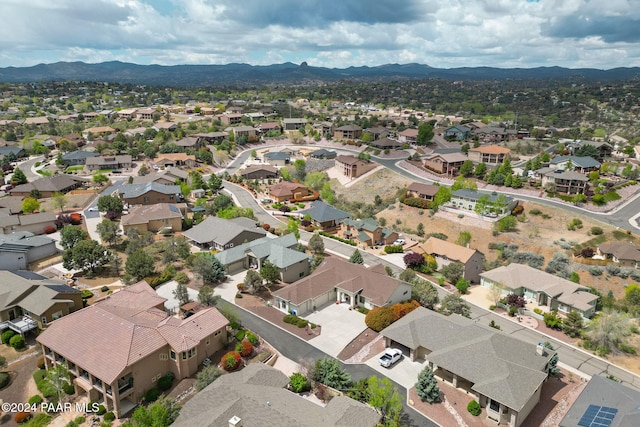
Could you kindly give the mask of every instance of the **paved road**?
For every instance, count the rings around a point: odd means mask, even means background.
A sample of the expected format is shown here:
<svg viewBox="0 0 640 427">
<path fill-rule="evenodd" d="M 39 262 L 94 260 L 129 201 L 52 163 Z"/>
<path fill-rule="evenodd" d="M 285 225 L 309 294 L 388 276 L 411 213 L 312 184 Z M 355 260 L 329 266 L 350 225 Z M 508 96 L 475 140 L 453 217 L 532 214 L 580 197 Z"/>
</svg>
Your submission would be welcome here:
<svg viewBox="0 0 640 427">
<path fill-rule="evenodd" d="M 303 340 L 296 337 L 251 313 L 241 308 L 224 301 L 220 301 L 217 307 L 233 310 L 238 316 L 244 326 L 254 331 L 268 342 L 277 345 L 278 351 L 291 360 L 307 365 L 313 364 L 316 360 L 329 356 Z M 403 396 L 403 425 L 412 426 L 423 426 L 436 427 L 437 425 L 417 412 L 406 404 L 407 389 L 392 381 L 397 388 L 399 393 Z M 354 381 L 370 377 L 379 373 L 364 364 L 342 364 L 343 368 L 349 373 Z"/>
<path fill-rule="evenodd" d="M 34 156 L 23 162 L 17 165 L 23 171 L 27 178 L 29 182 L 43 177 L 39 174 L 32 171 L 32 169 L 35 165 L 36 162 L 42 162 L 45 156 Z"/>
<path fill-rule="evenodd" d="M 640 377 L 593 355 L 531 329 L 527 328 L 504 317 L 480 307 L 471 305 L 471 318 L 488 325 L 492 319 L 499 324 L 504 332 L 530 343 L 535 344 L 546 341 L 550 341 L 558 352 L 560 361 L 571 367 L 591 376 L 596 375 L 613 375 L 624 383 L 640 389 Z M 247 190 L 235 184 L 225 182 L 225 189 L 233 194 L 242 207 L 251 207 L 259 221 L 276 226 L 282 224 L 266 212 L 262 208 Z M 353 247 L 332 239 L 323 238 L 325 245 L 325 251 L 348 257 L 354 252 Z M 362 252 L 365 264 L 372 265 L 379 263 L 392 268 L 397 276 L 403 269 L 383 259 L 367 252 Z M 312 234 L 300 229 L 301 240 L 308 241 Z M 436 285 L 441 299 L 446 295 L 447 291 Z"/>
</svg>

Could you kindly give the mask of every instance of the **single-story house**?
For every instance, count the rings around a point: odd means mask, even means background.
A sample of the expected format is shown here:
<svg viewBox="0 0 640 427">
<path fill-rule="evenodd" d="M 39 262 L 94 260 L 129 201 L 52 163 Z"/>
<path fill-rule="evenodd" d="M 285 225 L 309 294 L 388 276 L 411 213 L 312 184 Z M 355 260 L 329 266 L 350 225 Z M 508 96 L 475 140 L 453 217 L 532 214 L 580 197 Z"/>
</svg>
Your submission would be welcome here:
<svg viewBox="0 0 640 427">
<path fill-rule="evenodd" d="M 184 405 L 172 427 L 190 427 L 194 426 L 209 427 L 227 426 L 232 427 L 282 426 L 321 427 L 342 427 L 347 426 L 376 427 L 382 416 L 369 406 L 345 396 L 334 396 L 326 406 L 318 405 L 288 390 L 289 377 L 281 371 L 262 363 L 251 363 L 238 372 L 222 376 L 198 393 Z"/>
<path fill-rule="evenodd" d="M 471 130 L 469 127 L 461 125 L 457 125 L 448 128 L 445 130 L 443 136 L 448 139 L 465 140 L 471 136 Z"/>
<path fill-rule="evenodd" d="M 335 151 L 322 148 L 311 152 L 310 154 L 309 152 L 309 157 L 312 159 L 335 159 L 337 155 Z"/>
<path fill-rule="evenodd" d="M 412 360 L 425 359 L 436 375 L 454 386 L 467 392 L 486 410 L 487 417 L 511 427 L 519 427 L 540 401 L 541 390 L 548 375 L 549 363 L 555 352 L 545 348 L 543 344 L 533 345 L 475 321 L 455 314 L 446 316 L 423 307 L 419 307 L 381 331 L 386 347 L 398 347 L 409 352 Z"/>
<path fill-rule="evenodd" d="M 610 427 L 634 427 L 640 425 L 640 392 L 636 389 L 632 388 L 617 381 L 600 375 L 593 375 L 559 423 L 559 427 L 605 426 Z"/>
<path fill-rule="evenodd" d="M 452 191 L 450 205 L 455 208 L 476 212 L 479 210 L 478 204 L 485 205 L 481 213 L 485 215 L 502 215 L 510 213 L 517 205 L 518 201 L 510 196 L 498 194 L 496 191 L 490 194 L 480 193 L 474 190 L 464 189 L 461 189 Z"/>
<path fill-rule="evenodd" d="M 427 184 L 416 182 L 412 182 L 407 188 L 407 197 L 418 198 L 424 199 L 429 201 L 433 201 L 435 195 L 440 187 L 437 185 L 431 184 Z"/>
<path fill-rule="evenodd" d="M 484 255 L 476 250 L 445 241 L 434 237 L 429 237 L 426 242 L 420 244 L 413 248 L 415 252 L 433 256 L 438 264 L 438 267 L 441 268 L 453 262 L 460 262 L 464 267 L 464 271 L 463 275 L 464 279 L 471 283 L 479 283 L 484 261 Z"/>
<path fill-rule="evenodd" d="M 613 242 L 609 243 L 603 243 L 597 247 L 597 255 L 605 259 L 609 259 L 623 267 L 628 267 L 637 268 L 640 264 L 640 247 L 628 242 Z"/>
<path fill-rule="evenodd" d="M 153 163 L 159 167 L 165 167 L 163 168 L 178 166 L 194 167 L 196 164 L 196 159 L 195 155 L 189 155 L 185 153 L 166 153 L 160 154 L 153 159 Z"/>
<path fill-rule="evenodd" d="M 115 129 L 109 126 L 101 126 L 97 127 L 93 127 L 82 130 L 82 136 L 87 140 L 91 137 L 95 138 L 96 137 L 104 136 L 109 135 L 116 133 Z"/>
<path fill-rule="evenodd" d="M 158 380 L 170 373 L 178 380 L 196 375 L 203 361 L 226 347 L 228 342 L 226 328 L 229 322 L 216 308 L 210 307 L 184 319 L 168 315 L 164 308 L 165 298 L 160 297 L 146 282 L 142 281 L 114 293 L 83 309 L 55 321 L 36 338 L 42 349 L 46 370 L 64 363 L 71 374 L 71 383 L 78 395 L 86 395 L 89 400 L 98 402 L 118 417 L 124 416 L 137 406 L 147 391 L 156 386 Z"/>
<path fill-rule="evenodd" d="M 195 150 L 202 147 L 202 140 L 195 136 L 187 136 L 175 141 L 174 144 L 179 147 L 180 147 L 184 150 L 188 149 Z"/>
<path fill-rule="evenodd" d="M 353 240 L 364 246 L 370 247 L 376 245 L 387 245 L 393 243 L 398 237 L 398 233 L 378 225 L 377 221 L 372 218 L 368 218 L 361 220 L 355 220 L 347 218 L 340 223 L 340 227 L 337 232 L 338 236 L 349 240 Z"/>
<path fill-rule="evenodd" d="M 377 164 L 364 160 L 352 155 L 338 155 L 335 160 L 335 168 L 347 177 L 354 179 L 377 167 Z"/>
<path fill-rule="evenodd" d="M 553 170 L 542 175 L 542 187 L 547 190 L 568 195 L 577 194 L 584 194 L 589 187 L 589 178 L 584 174 L 578 172 L 561 170 Z"/>
<path fill-rule="evenodd" d="M 307 123 L 307 119 L 301 118 L 285 118 L 282 120 L 283 124 L 283 130 L 286 131 L 293 131 L 298 130 L 305 127 Z"/>
<path fill-rule="evenodd" d="M 312 202 L 310 208 L 303 210 L 299 212 L 301 216 L 309 215 L 316 226 L 325 230 L 336 227 L 343 219 L 351 218 L 351 214 L 333 207 L 319 200 L 317 200 Z"/>
<path fill-rule="evenodd" d="M 233 274 L 246 269 L 260 270 L 266 261 L 274 265 L 280 270 L 280 281 L 287 283 L 291 283 L 309 274 L 310 269 L 309 258 L 305 253 L 294 249 L 299 244 L 294 234 L 290 233 L 274 239 L 265 237 L 229 248 L 216 254 L 216 258 L 224 265 L 227 274 Z"/>
<path fill-rule="evenodd" d="M 85 165 L 87 158 L 96 157 L 100 155 L 95 152 L 91 152 L 83 150 L 76 150 L 78 151 L 73 151 L 62 155 L 62 161 L 65 166 L 72 166 Z"/>
<path fill-rule="evenodd" d="M 602 164 L 590 156 L 576 156 L 566 155 L 564 156 L 557 156 L 550 160 L 549 167 L 553 170 L 558 170 L 558 169 L 575 171 L 582 173 L 588 173 L 592 171 L 599 171 Z"/>
<path fill-rule="evenodd" d="M 103 156 L 91 157 L 86 159 L 85 164 L 86 168 L 90 171 L 98 170 L 117 169 L 130 169 L 132 166 L 132 155 L 117 155 L 115 156 Z"/>
<path fill-rule="evenodd" d="M 43 198 L 51 197 L 55 193 L 60 193 L 64 194 L 81 187 L 88 182 L 87 179 L 71 175 L 63 174 L 48 177 L 44 177 L 28 183 L 16 186 L 8 192 L 13 196 L 20 196 L 29 197 L 32 190 L 38 190 Z"/>
<path fill-rule="evenodd" d="M 168 185 L 173 185 L 180 181 L 182 182 L 186 182 L 188 178 L 188 172 L 182 170 L 177 168 L 172 168 L 170 167 L 163 170 L 153 172 L 143 176 L 137 176 L 133 177 L 133 184 L 142 184 L 150 182 L 155 182 L 159 184 Z"/>
<path fill-rule="evenodd" d="M 477 163 L 482 163 L 492 165 L 501 165 L 506 159 L 510 157 L 510 149 L 497 145 L 486 145 L 484 146 L 475 147 L 469 149 L 468 154 L 469 159 Z"/>
<path fill-rule="evenodd" d="M 512 130 L 500 127 L 492 127 L 488 126 L 486 127 L 476 129 L 472 132 L 474 136 L 477 136 L 481 141 L 488 142 L 500 142 L 509 140 L 511 136 L 517 136 L 517 130 Z"/>
<path fill-rule="evenodd" d="M 453 153 L 434 153 L 429 155 L 424 158 L 424 167 L 437 173 L 452 176 L 457 176 L 462 165 L 468 158 L 463 152 L 455 152 Z"/>
<path fill-rule="evenodd" d="M 286 181 L 282 181 L 267 187 L 267 193 L 277 202 L 282 202 L 290 200 L 307 196 L 311 194 L 309 188 L 302 184 Z"/>
<path fill-rule="evenodd" d="M 490 288 L 498 285 L 504 295 L 512 293 L 523 296 L 527 301 L 534 301 L 540 306 L 546 306 L 550 312 L 556 310 L 565 315 L 574 310 L 578 312 L 585 318 L 591 318 L 595 313 L 595 307 L 598 300 L 598 296 L 589 292 L 589 288 L 523 264 L 513 263 L 480 274 L 480 284 L 485 287 Z"/>
<path fill-rule="evenodd" d="M 252 180 L 256 180 L 273 179 L 277 178 L 279 174 L 278 170 L 275 166 L 267 165 L 251 165 L 240 171 L 240 175 L 245 179 Z"/>
<path fill-rule="evenodd" d="M 339 127 L 335 129 L 333 134 L 333 138 L 337 140 L 352 140 L 359 139 L 362 135 L 362 128 L 357 125 L 345 125 Z"/>
<path fill-rule="evenodd" d="M 363 133 L 367 133 L 371 135 L 374 141 L 382 139 L 387 137 L 389 133 L 389 132 L 386 127 L 379 126 L 377 127 L 367 128 L 363 130 Z"/>
<path fill-rule="evenodd" d="M 210 132 L 206 133 L 198 133 L 191 136 L 196 137 L 204 143 L 211 144 L 215 144 L 221 142 L 229 137 L 228 133 L 224 132 Z"/>
<path fill-rule="evenodd" d="M 125 233 L 130 229 L 135 228 L 143 233 L 148 231 L 155 232 L 165 229 L 169 229 L 174 232 L 178 231 L 182 231 L 182 222 L 183 216 L 179 207 L 173 204 L 163 203 L 159 203 L 151 205 L 139 205 L 131 207 L 128 214 L 121 217 L 121 224 Z"/>
<path fill-rule="evenodd" d="M 180 186 L 176 185 L 165 185 L 154 182 L 139 184 L 126 184 L 121 186 L 118 193 L 125 203 L 132 205 L 147 205 L 159 203 L 168 203 L 172 204 L 181 201 L 183 197 Z"/>
<path fill-rule="evenodd" d="M 602 141 L 579 140 L 568 144 L 566 148 L 572 153 L 574 153 L 584 146 L 591 146 L 597 149 L 598 153 L 596 160 L 603 161 L 603 159 L 611 156 L 613 151 L 613 147 L 609 143 Z"/>
<path fill-rule="evenodd" d="M 0 316 L 0 332 L 9 329 L 21 334 L 37 328 L 42 329 L 55 320 L 67 315 L 83 307 L 82 297 L 80 291 L 66 285 L 62 281 L 55 279 L 48 279 L 35 273 L 27 271 L 14 271 L 0 270 Z"/>
<path fill-rule="evenodd" d="M 55 227 L 55 222 L 58 216 L 53 212 L 42 212 L 25 215 L 0 215 L 0 234 L 10 234 L 16 232 L 28 232 L 39 235 L 45 233 L 45 229 L 50 226 Z"/>
<path fill-rule="evenodd" d="M 159 121 L 157 122 L 151 127 L 157 131 L 164 130 L 171 132 L 176 130 L 177 128 L 177 123 L 168 121 Z"/>
<path fill-rule="evenodd" d="M 0 235 L 0 270 L 27 270 L 30 263 L 56 255 L 58 252 L 54 239 L 44 236 L 37 236 L 28 231 L 22 231 L 9 234 L 4 234 Z"/>
<path fill-rule="evenodd" d="M 291 154 L 287 152 L 279 151 L 269 152 L 264 154 L 264 160 L 268 163 L 273 166 L 277 166 L 281 167 L 285 166 L 289 164 L 291 159 Z"/>
<path fill-rule="evenodd" d="M 266 233 L 262 228 L 258 228 L 253 220 L 246 218 L 236 218 L 229 220 L 216 217 L 207 217 L 204 221 L 190 229 L 183 232 L 183 236 L 187 237 L 194 244 L 204 249 L 224 250 L 265 237 Z"/>
<path fill-rule="evenodd" d="M 22 147 L 18 146 L 12 146 L 8 145 L 10 146 L 4 146 L 0 147 L 0 158 L 2 157 L 11 156 L 15 156 L 16 159 L 19 159 L 24 158 L 28 156 L 28 153 Z"/>
<path fill-rule="evenodd" d="M 403 147 L 403 143 L 386 137 L 381 139 L 377 139 L 369 142 L 367 144 L 378 149 L 382 150 L 395 149 L 399 149 Z"/>
<path fill-rule="evenodd" d="M 282 127 L 279 123 L 275 122 L 265 122 L 258 124 L 256 127 L 257 131 L 264 133 L 274 132 L 277 133 L 282 133 Z"/>
<path fill-rule="evenodd" d="M 342 259 L 332 257 L 324 260 L 312 274 L 272 293 L 274 297 L 274 306 L 285 313 L 294 312 L 299 315 L 305 315 L 327 304 L 334 303 L 345 303 L 353 307 L 363 307 L 369 309 L 376 307 L 385 306 L 411 299 L 411 285 L 398 279 L 389 276 L 381 264 L 369 267 L 358 264 L 354 264 Z"/>
<path fill-rule="evenodd" d="M 399 141 L 403 143 L 415 144 L 417 142 L 418 130 L 419 129 L 406 129 L 398 133 L 398 135 Z"/>
</svg>

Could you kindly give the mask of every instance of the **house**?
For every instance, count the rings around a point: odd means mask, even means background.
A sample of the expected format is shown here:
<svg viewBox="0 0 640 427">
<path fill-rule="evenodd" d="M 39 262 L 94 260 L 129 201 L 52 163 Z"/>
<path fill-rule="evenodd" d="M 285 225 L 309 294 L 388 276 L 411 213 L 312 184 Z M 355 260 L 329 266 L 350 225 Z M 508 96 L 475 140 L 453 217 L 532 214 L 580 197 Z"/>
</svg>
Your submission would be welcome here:
<svg viewBox="0 0 640 427">
<path fill-rule="evenodd" d="M 130 108 L 128 109 L 124 109 L 117 111 L 118 117 L 118 118 L 122 120 L 126 120 L 133 119 L 134 118 L 137 111 L 137 108 Z"/>
<path fill-rule="evenodd" d="M 337 157 L 337 153 L 335 151 L 322 148 L 322 149 L 315 150 L 308 154 L 311 159 L 334 159 Z"/>
<path fill-rule="evenodd" d="M 567 155 L 565 156 L 557 156 L 550 160 L 549 167 L 553 170 L 569 170 L 587 174 L 592 171 L 600 171 L 601 163 L 591 157 L 587 156 L 582 157 Z"/>
<path fill-rule="evenodd" d="M 217 117 L 221 122 L 223 124 L 227 126 L 231 125 L 240 124 L 242 121 L 243 115 L 239 113 L 225 113 L 217 116 Z"/>
<path fill-rule="evenodd" d="M 66 174 L 61 174 L 48 177 L 44 177 L 31 182 L 14 187 L 8 192 L 13 196 L 20 196 L 29 197 L 31 190 L 38 190 L 43 198 L 51 197 L 55 193 L 60 193 L 64 194 L 81 187 L 88 182 L 86 179 Z"/>
<path fill-rule="evenodd" d="M 275 151 L 273 152 L 269 152 L 263 155 L 265 161 L 271 165 L 281 167 L 288 165 L 290 163 L 291 155 L 290 153 L 281 151 Z"/>
<path fill-rule="evenodd" d="M 577 140 L 567 145 L 567 149 L 572 153 L 576 152 L 581 148 L 585 146 L 590 146 L 595 148 L 599 152 L 595 160 L 602 161 L 607 157 L 611 157 L 613 151 L 613 147 L 609 143 L 601 141 L 597 141 Z"/>
<path fill-rule="evenodd" d="M 265 122 L 258 124 L 256 128 L 260 133 L 275 133 L 279 134 L 282 133 L 282 127 L 279 123 L 275 122 Z"/>
<path fill-rule="evenodd" d="M 490 216 L 498 216 L 510 213 L 518 204 L 517 200 L 509 196 L 495 192 L 488 194 L 480 193 L 474 190 L 464 189 L 454 190 L 451 194 L 451 199 L 450 204 L 453 208 L 462 209 Z M 484 206 L 482 209 L 477 208 L 479 203 Z M 480 210 L 483 212 L 478 212 Z"/>
<path fill-rule="evenodd" d="M 640 425 L 640 392 L 617 381 L 600 375 L 593 375 L 559 423 L 559 427 L 605 426 L 610 427 L 632 427 Z"/>
<path fill-rule="evenodd" d="M 118 291 L 83 309 L 55 321 L 36 338 L 43 351 L 46 369 L 50 369 L 58 364 L 66 364 L 72 379 L 72 383 L 78 395 L 86 395 L 89 400 L 98 402 L 118 417 L 122 417 L 135 408 L 148 390 L 155 387 L 159 379 L 171 372 L 177 381 L 195 375 L 204 360 L 227 346 L 227 319 L 214 307 L 201 311 L 185 319 L 169 316 L 164 309 L 165 298 L 160 297 L 146 282 L 142 281 Z"/>
<path fill-rule="evenodd" d="M 26 125 L 46 125 L 50 123 L 48 118 L 44 116 L 40 116 L 42 117 L 29 117 L 24 120 L 23 124 Z"/>
<path fill-rule="evenodd" d="M 196 245 L 204 249 L 224 250 L 230 248 L 265 237 L 266 233 L 263 229 L 257 227 L 255 221 L 245 218 L 237 218 L 230 220 L 214 217 L 207 217 L 204 221 L 190 229 L 183 232 L 183 235 L 189 239 Z"/>
<path fill-rule="evenodd" d="M 335 162 L 335 168 L 346 177 L 353 179 L 358 178 L 378 166 L 374 163 L 360 159 L 358 157 L 351 155 L 337 155 Z"/>
<path fill-rule="evenodd" d="M 542 187 L 548 191 L 570 195 L 573 194 L 584 194 L 589 187 L 589 178 L 581 173 L 573 171 L 565 171 L 560 169 L 558 170 L 553 170 L 542 175 Z"/>
<path fill-rule="evenodd" d="M 387 245 L 393 243 L 398 237 L 398 233 L 380 226 L 374 218 L 367 218 L 363 220 L 354 220 L 347 218 L 340 223 L 340 227 L 337 232 L 338 236 L 348 240 L 354 240 L 364 246 Z"/>
<path fill-rule="evenodd" d="M 337 140 L 350 140 L 359 139 L 362 135 L 362 128 L 357 125 L 345 125 L 339 127 L 335 129 L 333 134 L 333 138 Z"/>
<path fill-rule="evenodd" d="M 299 183 L 284 181 L 278 183 L 267 187 L 267 193 L 277 202 L 283 202 L 294 199 L 298 199 L 312 194 L 308 187 Z"/>
<path fill-rule="evenodd" d="M 265 237 L 235 246 L 215 254 L 216 258 L 224 265 L 227 274 L 232 274 L 248 269 L 260 270 L 266 261 L 279 268 L 279 280 L 286 283 L 291 283 L 309 274 L 310 269 L 308 256 L 303 252 L 296 250 L 298 242 L 294 234 L 290 233 L 274 239 Z"/>
<path fill-rule="evenodd" d="M 78 150 L 63 154 L 62 157 L 63 164 L 68 167 L 68 166 L 72 166 L 85 165 L 87 159 L 93 157 L 97 157 L 100 155 L 95 152 L 91 152 L 83 150 Z"/>
<path fill-rule="evenodd" d="M 236 427 L 285 426 L 316 427 L 341 427 L 345 426 L 376 427 L 382 416 L 369 406 L 343 395 L 333 397 L 326 406 L 319 405 L 288 390 L 289 377 L 281 371 L 262 363 L 251 363 L 240 371 L 224 375 L 198 393 L 186 403 L 172 427 L 190 427 L 194 426 L 207 427 L 231 426 Z"/>
<path fill-rule="evenodd" d="M 385 138 L 374 140 L 367 144 L 371 146 L 381 150 L 398 149 L 402 148 L 403 143 L 386 137 Z"/>
<path fill-rule="evenodd" d="M 235 140 L 238 141 L 238 139 L 252 140 L 256 139 L 257 133 L 256 129 L 250 126 L 238 126 L 234 127 L 229 127 L 224 130 L 228 132 L 233 132 Z"/>
<path fill-rule="evenodd" d="M 437 263 L 439 269 L 451 263 L 456 262 L 460 263 L 464 266 L 463 278 L 470 283 L 479 283 L 484 261 L 484 255 L 477 250 L 455 244 L 433 237 L 429 237 L 426 242 L 420 244 L 413 248 L 415 252 L 433 256 Z"/>
<path fill-rule="evenodd" d="M 492 165 L 501 165 L 506 159 L 510 157 L 510 149 L 496 145 L 486 145 L 484 146 L 470 148 L 468 152 L 468 158 L 476 163 L 482 163 Z"/>
<path fill-rule="evenodd" d="M 94 138 L 96 137 L 110 135 L 118 132 L 113 128 L 109 126 L 100 126 L 98 127 L 93 127 L 82 130 L 82 136 L 86 139 Z"/>
<path fill-rule="evenodd" d="M 628 242 L 613 242 L 601 244 L 597 247 L 597 255 L 602 258 L 611 260 L 615 263 L 619 264 L 622 267 L 627 267 L 638 268 L 640 265 L 640 247 Z"/>
<path fill-rule="evenodd" d="M 379 140 L 387 137 L 389 133 L 389 132 L 385 127 L 380 126 L 378 127 L 367 128 L 362 131 L 370 134 L 373 139 L 373 141 Z"/>
<path fill-rule="evenodd" d="M 25 196 L 5 196 L 0 199 L 0 214 L 16 215 L 22 213 L 22 204 Z"/>
<path fill-rule="evenodd" d="M 198 133 L 191 136 L 198 138 L 208 144 L 218 144 L 220 143 L 229 137 L 228 133 L 224 132 L 210 132 L 208 133 Z"/>
<path fill-rule="evenodd" d="M 369 309 L 376 307 L 385 306 L 411 299 L 411 285 L 398 279 L 389 276 L 381 264 L 370 267 L 351 263 L 342 259 L 332 257 L 324 260 L 312 274 L 272 293 L 274 297 L 274 306 L 285 313 L 294 312 L 298 315 L 305 315 L 327 304 L 336 303 L 344 303 L 352 307 L 363 307 Z"/>
<path fill-rule="evenodd" d="M 325 122 L 318 122 L 313 124 L 313 127 L 315 131 L 319 132 L 322 137 L 326 139 L 332 137 L 334 133 L 335 127 L 333 122 L 323 121 Z"/>
<path fill-rule="evenodd" d="M 515 136 L 518 132 L 514 130 L 509 130 L 505 128 L 501 127 L 496 127 L 488 126 L 481 128 L 476 129 L 472 132 L 480 141 L 489 142 L 501 142 L 509 140 L 512 135 Z"/>
<path fill-rule="evenodd" d="M 163 203 L 158 203 L 151 205 L 140 205 L 131 207 L 128 214 L 121 217 L 121 224 L 125 234 L 130 229 L 134 228 L 143 233 L 148 231 L 153 232 L 157 232 L 163 229 L 169 229 L 174 232 L 178 231 L 182 231 L 182 223 L 183 215 L 179 207 L 173 204 Z"/>
<path fill-rule="evenodd" d="M 57 216 L 54 212 L 42 212 L 40 213 L 34 213 L 26 215 L 0 215 L 0 234 L 10 234 L 16 232 L 29 232 L 35 234 L 44 234 L 46 228 L 51 227 L 55 228 Z"/>
<path fill-rule="evenodd" d="M 298 130 L 305 127 L 307 123 L 307 120 L 303 118 L 285 118 L 282 120 L 284 132 L 285 131 L 293 131 Z"/>
<path fill-rule="evenodd" d="M 161 121 L 154 123 L 155 124 L 151 127 L 157 131 L 164 130 L 165 130 L 169 132 L 175 131 L 177 128 L 177 123 L 169 121 Z"/>
<path fill-rule="evenodd" d="M 82 308 L 83 304 L 81 292 L 55 279 L 48 279 L 35 273 L 27 271 L 14 271 L 0 270 L 0 316 L 0 332 L 9 329 L 22 335 L 34 329 L 42 329 L 55 320 Z"/>
<path fill-rule="evenodd" d="M 457 176 L 462 165 L 468 158 L 466 155 L 458 151 L 459 152 L 447 153 L 432 153 L 424 158 L 424 167 L 439 174 L 447 175 L 452 177 Z"/>
<path fill-rule="evenodd" d="M 153 163 L 159 167 L 165 167 L 163 168 L 179 166 L 191 167 L 195 167 L 196 163 L 196 159 L 195 155 L 189 155 L 185 153 L 166 153 L 160 154 L 153 159 Z"/>
<path fill-rule="evenodd" d="M 445 130 L 443 136 L 447 139 L 454 139 L 462 141 L 470 137 L 471 135 L 471 128 L 461 125 L 457 125 L 448 128 Z"/>
<path fill-rule="evenodd" d="M 150 108 L 143 108 L 136 110 L 135 117 L 139 120 L 152 120 L 153 118 L 153 114 L 157 112 L 157 110 Z"/>
<path fill-rule="evenodd" d="M 400 132 L 399 131 L 398 137 L 400 142 L 405 143 L 413 144 L 417 143 L 418 130 L 416 129 L 406 129 Z"/>
<path fill-rule="evenodd" d="M 446 316 L 423 307 L 419 307 L 381 331 L 386 347 L 398 347 L 409 352 L 411 360 L 424 359 L 438 377 L 465 391 L 485 409 L 488 417 L 510 427 L 519 427 L 540 401 L 541 389 L 548 375 L 549 362 L 556 352 L 546 349 L 543 344 L 534 345 L 520 340 L 500 331 L 455 314 Z"/>
<path fill-rule="evenodd" d="M 480 274 L 480 284 L 490 289 L 498 285 L 504 295 L 512 293 L 522 296 L 528 301 L 534 301 L 539 306 L 545 306 L 548 311 L 557 311 L 565 315 L 574 310 L 578 312 L 585 318 L 591 318 L 595 313 L 595 307 L 599 297 L 589 292 L 589 288 L 523 264 L 512 263 Z"/>
<path fill-rule="evenodd" d="M 186 182 L 188 178 L 188 172 L 182 170 L 177 168 L 168 167 L 163 170 L 156 171 L 143 176 L 134 176 L 132 184 L 141 184 L 151 182 L 155 182 L 159 184 L 167 185 L 171 185 L 175 184 L 180 181 L 182 182 Z"/>
<path fill-rule="evenodd" d="M 0 157 L 15 157 L 16 159 L 20 159 L 28 157 L 28 153 L 20 146 L 2 146 L 0 149 Z"/>
<path fill-rule="evenodd" d="M 251 165 L 240 171 L 240 175 L 245 179 L 250 180 L 256 180 L 273 179 L 277 178 L 279 173 L 277 168 L 273 166 L 267 165 Z"/>
<path fill-rule="evenodd" d="M 302 217 L 308 215 L 310 216 L 315 226 L 325 230 L 335 228 L 343 220 L 351 217 L 352 216 L 348 213 L 335 208 L 319 200 L 311 202 L 311 207 L 299 212 Z"/>
<path fill-rule="evenodd" d="M 122 169 L 129 170 L 132 166 L 132 155 L 117 155 L 115 156 L 103 156 L 91 157 L 86 159 L 85 164 L 86 168 L 90 171 L 100 170 L 117 169 Z"/>
<path fill-rule="evenodd" d="M 26 231 L 10 233 L 0 235 L 0 270 L 27 270 L 29 264 L 58 254 L 54 239 L 44 236 L 37 236 L 30 232 Z"/>
<path fill-rule="evenodd" d="M 195 136 L 188 136 L 180 139 L 174 142 L 175 145 L 182 148 L 184 150 L 190 149 L 195 150 L 202 147 L 202 139 Z"/>
<path fill-rule="evenodd" d="M 125 203 L 132 205 L 147 205 L 159 203 L 166 203 L 173 204 L 182 200 L 183 196 L 179 185 L 165 185 L 154 182 L 140 184 L 128 184 L 122 185 L 119 189 L 119 194 Z"/>
<path fill-rule="evenodd" d="M 434 198 L 440 187 L 437 185 L 431 184 L 427 184 L 416 182 L 412 182 L 407 188 L 407 198 L 417 198 L 424 199 L 432 202 Z"/>
</svg>

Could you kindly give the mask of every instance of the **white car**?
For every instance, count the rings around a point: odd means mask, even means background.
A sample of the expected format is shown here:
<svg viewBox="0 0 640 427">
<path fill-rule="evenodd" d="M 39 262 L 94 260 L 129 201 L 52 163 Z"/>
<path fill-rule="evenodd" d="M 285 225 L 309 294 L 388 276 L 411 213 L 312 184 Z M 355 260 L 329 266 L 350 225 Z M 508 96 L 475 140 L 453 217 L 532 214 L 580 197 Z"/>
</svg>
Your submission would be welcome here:
<svg viewBox="0 0 640 427">
<path fill-rule="evenodd" d="M 89 208 L 86 210 L 89 212 L 97 212 L 99 211 L 97 206 L 94 206 Z"/>
<path fill-rule="evenodd" d="M 401 246 L 405 244 L 406 243 L 405 239 L 398 239 L 393 242 L 393 246 Z"/>
<path fill-rule="evenodd" d="M 388 368 L 397 362 L 402 359 L 403 355 L 402 351 L 398 349 L 394 348 L 387 348 L 383 354 L 379 359 L 379 362 L 381 366 Z"/>
</svg>

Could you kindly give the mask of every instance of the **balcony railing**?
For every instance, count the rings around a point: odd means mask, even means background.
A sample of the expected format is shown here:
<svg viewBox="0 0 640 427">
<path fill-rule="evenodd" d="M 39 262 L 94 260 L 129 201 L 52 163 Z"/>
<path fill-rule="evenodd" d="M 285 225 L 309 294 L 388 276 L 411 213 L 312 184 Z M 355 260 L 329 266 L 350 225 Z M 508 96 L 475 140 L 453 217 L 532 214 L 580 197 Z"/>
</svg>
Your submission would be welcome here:
<svg viewBox="0 0 640 427">
<path fill-rule="evenodd" d="M 22 334 L 38 327 L 37 322 L 28 316 L 26 316 L 17 319 L 9 320 L 0 323 L 0 330 L 8 328 L 20 334 Z"/>
</svg>

